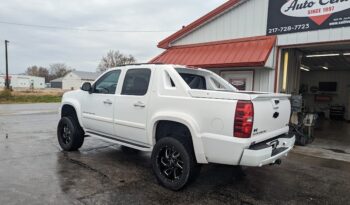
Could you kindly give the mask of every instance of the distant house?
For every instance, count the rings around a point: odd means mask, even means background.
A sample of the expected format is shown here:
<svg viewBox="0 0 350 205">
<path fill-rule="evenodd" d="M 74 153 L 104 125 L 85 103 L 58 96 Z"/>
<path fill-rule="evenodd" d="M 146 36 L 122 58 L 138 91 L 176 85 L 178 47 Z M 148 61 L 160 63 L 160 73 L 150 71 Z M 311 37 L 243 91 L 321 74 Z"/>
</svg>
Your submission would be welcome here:
<svg viewBox="0 0 350 205">
<path fill-rule="evenodd" d="M 92 83 L 101 73 L 94 72 L 76 71 L 72 71 L 64 76 L 62 80 L 62 89 L 65 90 L 74 90 L 79 89 L 84 82 L 90 82 Z"/>
<path fill-rule="evenodd" d="M 45 82 L 45 78 L 41 77 L 32 76 L 24 75 L 9 75 L 10 87 L 15 88 L 19 88 L 30 89 L 30 88 L 34 89 L 38 89 L 45 88 L 46 86 Z M 5 87 L 5 83 L 6 75 L 0 75 L 0 88 L 1 88 Z"/>
<path fill-rule="evenodd" d="M 58 79 L 51 80 L 50 83 L 50 87 L 53 88 L 58 88 L 62 89 L 62 82 L 63 78 L 56 78 Z"/>
</svg>

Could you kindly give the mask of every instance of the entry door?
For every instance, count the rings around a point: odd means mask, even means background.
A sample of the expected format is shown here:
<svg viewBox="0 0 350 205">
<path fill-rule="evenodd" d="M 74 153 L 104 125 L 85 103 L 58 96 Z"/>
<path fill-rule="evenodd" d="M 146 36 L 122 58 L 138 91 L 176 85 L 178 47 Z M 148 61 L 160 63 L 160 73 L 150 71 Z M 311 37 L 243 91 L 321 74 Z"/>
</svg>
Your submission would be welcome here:
<svg viewBox="0 0 350 205">
<path fill-rule="evenodd" d="M 115 130 L 118 137 L 126 139 L 130 141 L 147 144 L 147 133 L 146 129 L 147 125 L 147 112 L 149 104 L 149 98 L 150 92 L 148 88 L 151 76 L 151 70 L 142 68 L 143 69 L 131 69 L 127 70 L 124 80 L 122 89 L 120 95 L 117 95 L 116 100 L 117 102 L 115 106 Z"/>
<path fill-rule="evenodd" d="M 114 116 L 115 92 L 120 74 L 121 70 L 113 70 L 103 75 L 93 86 L 92 93 L 86 93 L 82 102 L 82 116 L 84 127 L 90 131 L 101 134 L 114 135 L 114 129 L 113 118 Z"/>
</svg>

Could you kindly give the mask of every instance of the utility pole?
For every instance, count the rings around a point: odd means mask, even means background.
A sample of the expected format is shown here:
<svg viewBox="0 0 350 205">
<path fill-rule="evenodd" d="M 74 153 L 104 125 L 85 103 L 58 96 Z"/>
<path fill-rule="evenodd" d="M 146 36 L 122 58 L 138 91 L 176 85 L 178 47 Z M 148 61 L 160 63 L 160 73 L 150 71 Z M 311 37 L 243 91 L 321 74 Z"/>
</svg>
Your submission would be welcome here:
<svg viewBox="0 0 350 205">
<path fill-rule="evenodd" d="M 5 83 L 6 89 L 8 89 L 9 91 L 10 87 L 9 79 L 8 66 L 8 49 L 7 49 L 9 41 L 7 40 L 5 40 L 5 53 L 6 69 L 6 76 Z"/>
</svg>

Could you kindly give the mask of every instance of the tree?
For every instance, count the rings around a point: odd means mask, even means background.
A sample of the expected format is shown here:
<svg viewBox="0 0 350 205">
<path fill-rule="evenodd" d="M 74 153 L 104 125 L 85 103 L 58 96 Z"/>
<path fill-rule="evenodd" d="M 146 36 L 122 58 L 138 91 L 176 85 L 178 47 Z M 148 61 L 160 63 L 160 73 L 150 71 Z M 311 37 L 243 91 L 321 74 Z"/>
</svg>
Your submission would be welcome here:
<svg viewBox="0 0 350 205">
<path fill-rule="evenodd" d="M 131 55 L 127 55 L 123 54 L 118 51 L 116 51 L 110 50 L 105 57 L 102 58 L 100 63 L 98 66 L 97 70 L 100 71 L 104 71 L 108 69 L 108 68 L 112 68 L 117 66 L 135 63 L 136 61 L 136 59 Z"/>
<path fill-rule="evenodd" d="M 54 79 L 63 77 L 68 73 L 74 70 L 75 69 L 72 69 L 66 65 L 62 63 L 54 63 L 56 64 L 52 64 L 48 67 L 50 67 L 50 76 L 51 80 Z"/>
<path fill-rule="evenodd" d="M 33 76 L 42 77 L 46 78 L 45 79 L 45 82 L 48 82 L 50 79 L 49 71 L 48 69 L 43 67 L 39 67 L 35 65 L 28 67 L 26 71 L 25 70 L 25 74 Z"/>
</svg>

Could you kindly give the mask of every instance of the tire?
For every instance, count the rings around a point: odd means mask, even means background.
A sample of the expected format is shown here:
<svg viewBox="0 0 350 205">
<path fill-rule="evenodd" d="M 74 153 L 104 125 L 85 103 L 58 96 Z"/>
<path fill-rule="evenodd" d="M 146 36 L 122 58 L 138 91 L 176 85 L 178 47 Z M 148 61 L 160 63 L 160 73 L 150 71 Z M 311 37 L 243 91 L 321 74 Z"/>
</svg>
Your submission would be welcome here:
<svg viewBox="0 0 350 205">
<path fill-rule="evenodd" d="M 57 129 L 57 137 L 61 148 L 66 151 L 75 151 L 79 149 L 83 144 L 84 140 L 84 132 L 77 121 L 72 117 L 62 117 L 60 121 L 59 122 Z"/>
<path fill-rule="evenodd" d="M 166 137 L 160 139 L 156 144 L 152 152 L 152 156 L 151 158 L 153 171 L 159 183 L 163 186 L 171 190 L 176 191 L 180 190 L 186 186 L 190 182 L 194 181 L 200 170 L 200 166 L 197 165 L 193 151 L 193 148 L 189 147 L 190 144 L 186 138 L 181 140 L 171 137 Z"/>
</svg>

